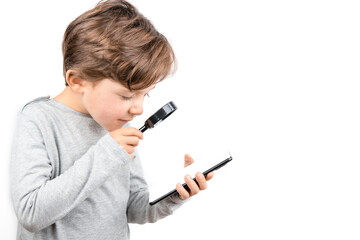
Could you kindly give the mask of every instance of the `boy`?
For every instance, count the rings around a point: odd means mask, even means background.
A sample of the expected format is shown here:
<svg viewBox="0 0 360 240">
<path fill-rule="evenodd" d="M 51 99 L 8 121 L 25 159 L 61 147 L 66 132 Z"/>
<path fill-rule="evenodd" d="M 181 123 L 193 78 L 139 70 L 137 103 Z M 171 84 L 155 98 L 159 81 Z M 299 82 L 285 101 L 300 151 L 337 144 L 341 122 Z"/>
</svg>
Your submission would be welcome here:
<svg viewBox="0 0 360 240">
<path fill-rule="evenodd" d="M 86 12 L 70 23 L 65 33 L 63 43 L 65 90 L 54 98 L 39 98 L 27 104 L 19 115 L 11 157 L 11 185 L 14 208 L 19 221 L 17 239 L 97 239 L 129 239 L 128 223 L 139 223 L 154 222 L 169 215 L 191 196 L 206 188 L 206 183 L 213 175 L 209 174 L 206 180 L 200 172 L 196 176 L 199 186 L 188 176 L 184 177 L 191 190 L 187 192 L 180 183 L 176 186 L 178 193 L 153 206 L 149 206 L 149 193 L 135 148 L 143 138 L 141 131 L 128 126 L 128 122 L 143 111 L 142 107 L 144 98 L 156 83 L 166 78 L 174 66 L 175 58 L 171 47 L 165 37 L 156 31 L 152 24 L 129 3 L 119 0 L 101 1 L 95 8 Z M 185 159 L 186 165 L 194 161 L 186 154 Z"/>
</svg>

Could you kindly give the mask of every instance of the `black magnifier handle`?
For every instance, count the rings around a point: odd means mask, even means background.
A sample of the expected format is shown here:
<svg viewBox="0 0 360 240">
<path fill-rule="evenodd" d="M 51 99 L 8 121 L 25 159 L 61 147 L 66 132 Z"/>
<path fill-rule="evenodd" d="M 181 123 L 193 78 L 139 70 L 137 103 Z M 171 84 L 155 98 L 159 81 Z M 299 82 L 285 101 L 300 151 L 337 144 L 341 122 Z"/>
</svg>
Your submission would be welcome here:
<svg viewBox="0 0 360 240">
<path fill-rule="evenodd" d="M 171 101 L 166 104 L 150 117 L 145 121 L 144 126 L 143 126 L 139 129 L 141 132 L 145 132 L 147 129 L 155 127 L 158 124 L 164 120 L 169 116 L 175 111 L 177 110 L 177 108 L 173 101 Z"/>
<path fill-rule="evenodd" d="M 142 126 L 139 130 L 142 132 L 145 132 L 148 128 L 147 129 L 146 125 Z"/>
</svg>

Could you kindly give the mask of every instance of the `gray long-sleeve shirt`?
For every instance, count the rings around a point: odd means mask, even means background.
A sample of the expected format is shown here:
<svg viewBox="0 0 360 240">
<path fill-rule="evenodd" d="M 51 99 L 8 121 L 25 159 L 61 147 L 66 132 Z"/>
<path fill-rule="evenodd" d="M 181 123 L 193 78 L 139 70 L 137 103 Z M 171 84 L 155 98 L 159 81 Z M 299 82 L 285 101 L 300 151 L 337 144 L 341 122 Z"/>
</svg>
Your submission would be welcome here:
<svg viewBox="0 0 360 240">
<path fill-rule="evenodd" d="M 139 223 L 154 222 L 170 214 L 183 203 L 176 194 L 153 206 L 149 206 L 149 195 L 148 188 L 143 176 L 140 160 L 136 152 L 133 160 L 122 147 L 116 143 L 106 130 L 99 125 L 88 115 L 77 112 L 50 98 L 46 97 L 34 100 L 25 106 L 18 116 L 11 157 L 11 189 L 14 208 L 19 222 L 18 227 L 17 239 L 44 239 L 48 240 L 57 239 L 96 240 L 129 239 L 129 230 L 128 223 Z"/>
</svg>

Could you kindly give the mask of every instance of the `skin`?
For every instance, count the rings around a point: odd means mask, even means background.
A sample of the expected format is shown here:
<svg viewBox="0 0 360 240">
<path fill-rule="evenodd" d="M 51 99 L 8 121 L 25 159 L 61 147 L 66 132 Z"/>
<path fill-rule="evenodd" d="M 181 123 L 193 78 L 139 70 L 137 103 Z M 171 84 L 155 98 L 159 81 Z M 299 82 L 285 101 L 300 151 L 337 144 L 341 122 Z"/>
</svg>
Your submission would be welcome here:
<svg viewBox="0 0 360 240">
<path fill-rule="evenodd" d="M 144 99 L 151 89 L 155 87 L 154 85 L 144 89 L 138 90 L 132 92 L 119 83 L 109 79 L 104 79 L 94 83 L 77 77 L 72 70 L 68 70 L 66 76 L 68 84 L 64 91 L 53 99 L 75 110 L 84 114 L 89 114 L 101 126 L 109 132 L 111 137 L 133 158 L 133 152 L 143 138 L 142 132 L 137 129 L 132 127 L 122 128 L 125 124 L 143 113 L 143 105 Z M 175 186 L 182 200 L 187 199 L 192 196 L 207 188 L 207 181 L 213 177 L 213 172 L 204 177 L 202 173 L 198 172 L 195 177 L 199 185 L 197 185 L 190 175 L 186 175 L 184 179 L 190 189 L 190 193 L 179 183 Z M 185 154 L 184 161 L 184 168 L 190 165 L 195 161 L 189 154 Z"/>
</svg>

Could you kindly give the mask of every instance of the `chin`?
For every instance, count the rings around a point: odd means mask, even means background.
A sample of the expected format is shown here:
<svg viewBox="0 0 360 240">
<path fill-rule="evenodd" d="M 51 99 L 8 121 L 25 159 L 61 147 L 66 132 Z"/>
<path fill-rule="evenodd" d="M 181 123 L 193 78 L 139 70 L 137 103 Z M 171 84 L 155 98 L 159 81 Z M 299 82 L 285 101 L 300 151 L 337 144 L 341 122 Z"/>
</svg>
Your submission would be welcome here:
<svg viewBox="0 0 360 240">
<path fill-rule="evenodd" d="M 126 123 L 122 124 L 118 124 L 114 126 L 103 127 L 106 129 L 106 130 L 110 132 L 118 129 L 122 128 Z"/>
</svg>

